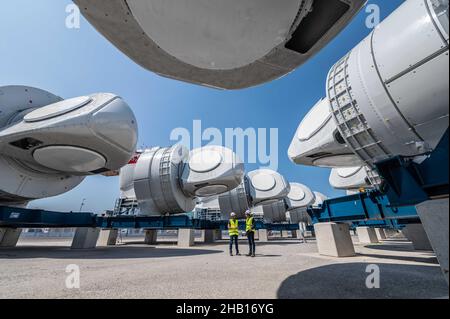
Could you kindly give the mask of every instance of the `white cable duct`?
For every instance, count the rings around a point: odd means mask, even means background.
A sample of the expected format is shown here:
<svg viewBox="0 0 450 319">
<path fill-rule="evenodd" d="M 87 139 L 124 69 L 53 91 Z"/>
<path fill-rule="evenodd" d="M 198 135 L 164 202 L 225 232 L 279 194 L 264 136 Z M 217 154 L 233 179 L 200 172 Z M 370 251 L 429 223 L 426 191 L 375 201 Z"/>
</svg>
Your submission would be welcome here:
<svg viewBox="0 0 450 319">
<path fill-rule="evenodd" d="M 0 203 L 5 204 L 23 203 L 37 199 L 55 196 L 69 191 L 81 183 L 85 176 L 119 169 L 128 162 L 135 150 L 138 135 L 136 120 L 129 106 L 119 97 L 113 94 L 100 93 L 64 100 L 44 90 L 23 86 L 0 87 L 0 175 Z"/>
<path fill-rule="evenodd" d="M 138 201 L 141 215 L 156 216 L 168 214 L 177 214 L 192 211 L 195 207 L 198 197 L 213 196 L 232 190 L 241 184 L 244 174 L 244 163 L 229 149 L 218 146 L 208 146 L 190 151 L 183 146 L 177 145 L 169 148 L 154 148 L 143 152 L 134 166 L 133 180 L 134 192 Z M 132 168 L 129 166 L 121 172 L 129 177 L 124 179 L 124 186 L 130 184 L 126 181 L 131 175 Z"/>
<path fill-rule="evenodd" d="M 163 76 L 206 86 L 227 89 L 239 89 L 256 85 L 278 78 L 290 72 L 305 62 L 332 40 L 351 20 L 364 5 L 365 0 L 286 0 L 280 1 L 264 0 L 74 0 L 87 20 L 113 44 L 141 66 Z"/>
</svg>

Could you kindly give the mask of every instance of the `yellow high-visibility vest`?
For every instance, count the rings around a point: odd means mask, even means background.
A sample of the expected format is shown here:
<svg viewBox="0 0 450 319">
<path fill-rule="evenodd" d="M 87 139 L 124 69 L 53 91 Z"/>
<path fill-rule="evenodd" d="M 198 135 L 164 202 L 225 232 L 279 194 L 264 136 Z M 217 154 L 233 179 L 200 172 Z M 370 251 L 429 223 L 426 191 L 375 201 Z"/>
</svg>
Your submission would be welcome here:
<svg viewBox="0 0 450 319">
<path fill-rule="evenodd" d="M 254 217 L 249 217 L 248 219 L 247 217 L 246 224 L 246 232 L 255 232 L 255 229 L 253 229 Z"/>
<path fill-rule="evenodd" d="M 239 236 L 239 221 L 236 219 L 230 219 L 228 227 L 229 227 L 229 235 L 232 236 Z"/>
</svg>

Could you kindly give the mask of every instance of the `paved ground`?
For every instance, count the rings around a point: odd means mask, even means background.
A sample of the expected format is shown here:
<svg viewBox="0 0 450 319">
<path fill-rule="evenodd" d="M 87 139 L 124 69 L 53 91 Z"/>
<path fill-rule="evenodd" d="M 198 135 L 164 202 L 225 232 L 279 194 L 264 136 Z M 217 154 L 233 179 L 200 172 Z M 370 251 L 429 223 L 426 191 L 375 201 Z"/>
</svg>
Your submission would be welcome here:
<svg viewBox="0 0 450 319">
<path fill-rule="evenodd" d="M 188 249 L 181 249 L 170 243 L 154 246 L 145 246 L 135 242 L 115 247 L 84 251 L 70 251 L 70 240 L 58 239 L 23 239 L 16 249 L 0 249 L 0 298 L 234 298 L 254 299 L 273 298 L 448 298 L 448 287 L 432 252 L 415 252 L 409 242 L 389 240 L 381 244 L 366 246 L 356 245 L 358 256 L 353 258 L 337 259 L 319 256 L 314 242 L 303 244 L 293 240 L 280 240 L 258 245 L 258 258 L 228 257 L 225 241 L 210 245 L 201 245 Z M 79 265 L 81 272 L 81 288 L 72 290 L 66 288 L 66 267 L 71 264 Z M 366 267 L 371 264 L 379 265 L 381 276 L 380 289 L 367 289 L 365 284 L 367 276 Z M 245 242 L 242 250 L 246 251 Z"/>
</svg>

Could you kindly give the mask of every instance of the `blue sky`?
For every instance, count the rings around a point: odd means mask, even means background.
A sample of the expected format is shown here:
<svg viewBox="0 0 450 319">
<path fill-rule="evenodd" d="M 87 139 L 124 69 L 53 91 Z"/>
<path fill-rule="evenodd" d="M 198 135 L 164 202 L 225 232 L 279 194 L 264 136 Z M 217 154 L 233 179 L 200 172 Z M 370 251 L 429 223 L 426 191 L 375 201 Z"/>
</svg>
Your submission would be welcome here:
<svg viewBox="0 0 450 319">
<path fill-rule="evenodd" d="M 301 182 L 329 196 L 339 196 L 344 193 L 332 189 L 328 182 L 329 170 L 325 169 L 296 166 L 287 158 L 287 150 L 298 125 L 309 110 L 325 93 L 325 81 L 329 68 L 367 35 L 370 31 L 365 25 L 367 13 L 363 10 L 339 36 L 315 57 L 296 71 L 281 79 L 258 87 L 239 91 L 220 91 L 163 78 L 141 68 L 120 52 L 83 19 L 80 29 L 67 29 L 65 25 L 67 0 L 15 0 L 2 3 L 0 23 L 0 85 L 27 85 L 41 88 L 66 98 L 98 92 L 112 92 L 123 97 L 133 109 L 139 121 L 140 135 L 140 145 L 151 146 L 170 146 L 170 132 L 178 126 L 192 130 L 193 120 L 201 120 L 204 128 L 215 127 L 223 131 L 227 128 L 279 128 L 279 170 L 290 182 Z M 119 193 L 118 179 L 96 176 L 87 178 L 84 183 L 71 192 L 58 197 L 33 202 L 31 206 L 54 210 L 77 211 L 82 200 L 86 199 L 84 210 L 98 212 L 112 208 Z M 380 5 L 382 18 L 384 18 L 403 2 L 402 0 L 377 0 L 368 2 Z M 258 165 L 246 165 L 247 170 L 257 169 Z"/>
</svg>

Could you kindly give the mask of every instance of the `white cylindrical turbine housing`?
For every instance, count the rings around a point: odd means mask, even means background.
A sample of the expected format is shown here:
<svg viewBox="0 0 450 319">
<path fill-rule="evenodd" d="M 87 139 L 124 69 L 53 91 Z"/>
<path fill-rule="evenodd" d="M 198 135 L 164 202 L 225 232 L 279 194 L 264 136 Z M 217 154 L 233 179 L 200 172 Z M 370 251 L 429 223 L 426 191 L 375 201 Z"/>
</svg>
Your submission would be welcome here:
<svg viewBox="0 0 450 319">
<path fill-rule="evenodd" d="M 196 149 L 191 152 L 180 144 L 169 148 L 155 148 L 144 152 L 140 157 L 137 163 L 134 174 L 134 189 L 139 205 L 141 215 L 158 215 L 183 213 L 192 211 L 195 207 L 197 197 L 213 196 L 230 191 L 241 184 L 244 173 L 243 164 L 231 150 L 222 147 L 212 146 Z"/>
<path fill-rule="evenodd" d="M 239 219 L 245 217 L 245 211 L 253 207 L 268 205 L 276 203 L 286 197 L 290 190 L 289 185 L 283 176 L 276 172 L 271 170 L 263 169 L 265 170 L 258 170 L 248 173 L 243 182 L 235 189 L 230 192 L 225 193 L 219 196 L 220 210 L 224 219 L 229 218 L 230 214 L 233 212 L 237 214 Z"/>
<path fill-rule="evenodd" d="M 91 23 L 115 45 L 127 55 L 143 67 L 163 76 L 207 86 L 229 89 L 238 89 L 257 85 L 280 77 L 288 73 L 306 61 L 321 49 L 341 31 L 364 4 L 365 0 L 286 0 L 280 1 L 264 0 L 74 0 L 87 20 Z"/>
<path fill-rule="evenodd" d="M 353 50 L 333 67 L 329 74 L 327 84 L 327 96 L 330 102 L 333 116 L 341 135 L 347 144 L 360 159 L 372 168 L 376 162 L 396 156 L 418 157 L 433 150 L 437 145 L 448 128 L 449 120 L 449 48 L 448 1 L 418 0 L 407 0 Z"/>
<path fill-rule="evenodd" d="M 85 176 L 118 169 L 127 163 L 134 152 L 137 140 L 137 124 L 133 113 L 127 104 L 117 95 L 101 93 L 65 100 L 43 90 L 24 86 L 0 87 L 0 175 L 0 203 L 17 203 L 59 195 L 71 190 L 82 182 Z"/>
<path fill-rule="evenodd" d="M 284 200 L 280 200 L 272 204 L 264 205 L 262 207 L 265 221 L 271 223 L 280 223 L 285 222 L 287 218 L 286 214 L 287 210 L 286 202 Z"/>
</svg>

